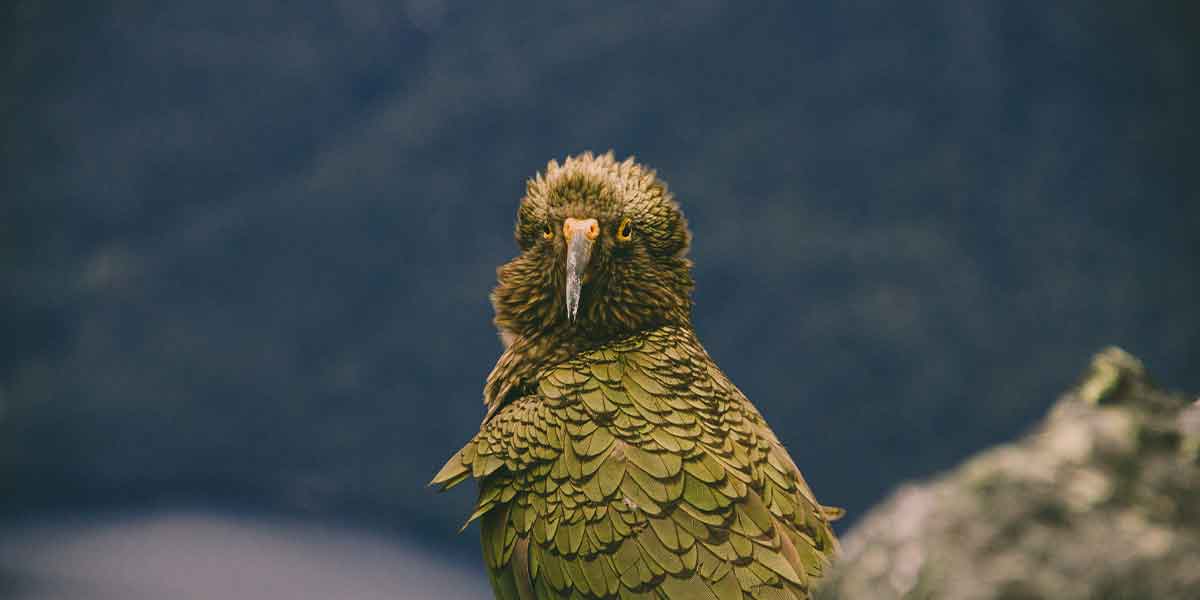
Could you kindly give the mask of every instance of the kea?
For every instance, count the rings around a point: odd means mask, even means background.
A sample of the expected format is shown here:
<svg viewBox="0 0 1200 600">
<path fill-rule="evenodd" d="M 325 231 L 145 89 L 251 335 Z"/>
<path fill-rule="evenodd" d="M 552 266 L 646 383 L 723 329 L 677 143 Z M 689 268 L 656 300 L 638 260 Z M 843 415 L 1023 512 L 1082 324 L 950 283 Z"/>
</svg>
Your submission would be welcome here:
<svg viewBox="0 0 1200 600">
<path fill-rule="evenodd" d="M 503 600 L 597 599 L 718 600 L 809 599 L 815 582 L 828 568 L 838 545 L 830 525 L 841 510 L 820 505 L 791 457 L 755 407 L 716 365 L 696 337 L 691 321 L 690 235 L 683 213 L 656 173 L 630 159 L 618 163 L 611 152 L 598 156 L 587 153 L 548 164 L 544 172 L 527 181 L 514 230 L 521 254 L 498 269 L 498 283 L 491 296 L 495 323 L 505 348 L 484 386 L 486 413 L 479 431 L 430 482 L 448 489 L 471 477 L 479 481 L 479 500 L 467 523 L 480 520 L 482 552 L 496 598 Z"/>
</svg>

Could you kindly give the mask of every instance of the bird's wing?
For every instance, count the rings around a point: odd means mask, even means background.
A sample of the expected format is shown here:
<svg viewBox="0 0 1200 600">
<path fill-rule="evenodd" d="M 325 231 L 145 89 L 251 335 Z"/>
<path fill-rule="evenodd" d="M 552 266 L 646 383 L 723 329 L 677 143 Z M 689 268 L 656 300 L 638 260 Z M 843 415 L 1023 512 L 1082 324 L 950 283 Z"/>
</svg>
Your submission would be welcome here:
<svg viewBox="0 0 1200 600">
<path fill-rule="evenodd" d="M 499 598 L 516 600 L 572 598 L 654 598 L 660 600 L 770 598 L 807 598 L 811 578 L 821 574 L 835 545 L 825 516 L 787 454 L 755 410 L 716 367 L 686 329 L 663 329 L 585 354 L 543 373 L 536 392 L 502 409 L 463 450 L 454 456 L 432 482 L 450 487 L 472 475 L 481 481 L 480 499 L 472 519 L 480 518 L 484 556 Z"/>
</svg>

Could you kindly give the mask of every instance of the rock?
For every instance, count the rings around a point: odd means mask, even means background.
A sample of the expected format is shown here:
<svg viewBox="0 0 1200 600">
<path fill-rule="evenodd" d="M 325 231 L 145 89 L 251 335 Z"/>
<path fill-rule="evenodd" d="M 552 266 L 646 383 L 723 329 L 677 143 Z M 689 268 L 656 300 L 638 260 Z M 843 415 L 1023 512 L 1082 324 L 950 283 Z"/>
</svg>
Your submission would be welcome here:
<svg viewBox="0 0 1200 600">
<path fill-rule="evenodd" d="M 1200 598 L 1200 401 L 1156 388 L 1137 359 L 1118 348 L 1107 348 L 1093 359 L 1089 372 L 1075 389 L 1062 396 L 1035 430 L 1018 441 L 987 450 L 932 481 L 905 485 L 867 515 L 844 537 L 842 557 L 833 577 L 821 591 L 820 598 L 887 600 L 891 598 L 977 600 L 989 599 Z"/>
</svg>

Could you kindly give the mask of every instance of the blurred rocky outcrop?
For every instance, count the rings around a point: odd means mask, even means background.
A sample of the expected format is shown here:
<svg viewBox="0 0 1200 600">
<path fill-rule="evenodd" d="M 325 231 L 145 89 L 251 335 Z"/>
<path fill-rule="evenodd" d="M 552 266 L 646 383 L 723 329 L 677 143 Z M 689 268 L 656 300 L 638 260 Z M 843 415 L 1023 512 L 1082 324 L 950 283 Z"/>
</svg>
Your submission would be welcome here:
<svg viewBox="0 0 1200 600">
<path fill-rule="evenodd" d="M 836 576 L 824 587 L 822 598 L 886 600 L 892 598 L 1001 599 L 1200 598 L 1200 399 L 1158 389 L 1148 378 L 1140 361 L 1118 348 L 1109 348 L 1096 356 L 1081 384 L 1063 396 L 1033 432 L 1018 441 L 987 450 L 935 480 L 903 486 L 870 513 L 844 538 L 843 556 Z"/>
</svg>

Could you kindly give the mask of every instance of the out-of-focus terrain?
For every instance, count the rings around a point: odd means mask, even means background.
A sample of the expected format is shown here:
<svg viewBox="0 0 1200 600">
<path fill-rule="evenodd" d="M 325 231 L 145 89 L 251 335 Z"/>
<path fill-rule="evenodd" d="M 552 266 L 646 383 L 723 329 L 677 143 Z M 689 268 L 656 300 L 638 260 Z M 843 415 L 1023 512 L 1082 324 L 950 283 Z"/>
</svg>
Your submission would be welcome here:
<svg viewBox="0 0 1200 600">
<path fill-rule="evenodd" d="M 1165 383 L 1200 391 L 1200 168 L 1200 34 L 1200 2 L 1073 0 L 1052 3 L 963 1 L 741 3 L 729 1 L 494 3 L 411 0 L 105 2 L 0 2 L 0 469 L 0 531 L 116 513 L 148 516 L 179 507 L 350 525 L 423 551 L 479 565 L 475 530 L 455 535 L 474 499 L 468 485 L 439 497 L 424 484 L 479 426 L 482 384 L 500 351 L 487 298 L 497 267 L 516 251 L 511 228 L 525 179 L 551 159 L 586 150 L 633 154 L 660 171 L 684 208 L 694 233 L 697 333 L 717 362 L 765 415 L 824 503 L 846 507 L 848 528 L 901 483 L 943 472 L 975 452 L 1016 438 L 1040 420 L 1094 349 L 1115 343 L 1144 360 Z"/>
<path fill-rule="evenodd" d="M 33 524 L 0 532 L 0 596 L 8 600 L 204 600 L 326 600 L 335 598 L 359 600 L 475 600 L 490 597 L 490 591 L 476 566 L 460 559 L 437 558 L 416 544 L 370 534 L 360 530 L 306 524 L 292 520 L 238 516 L 199 511 L 167 511 L 128 515 L 112 515 Z"/>
</svg>

